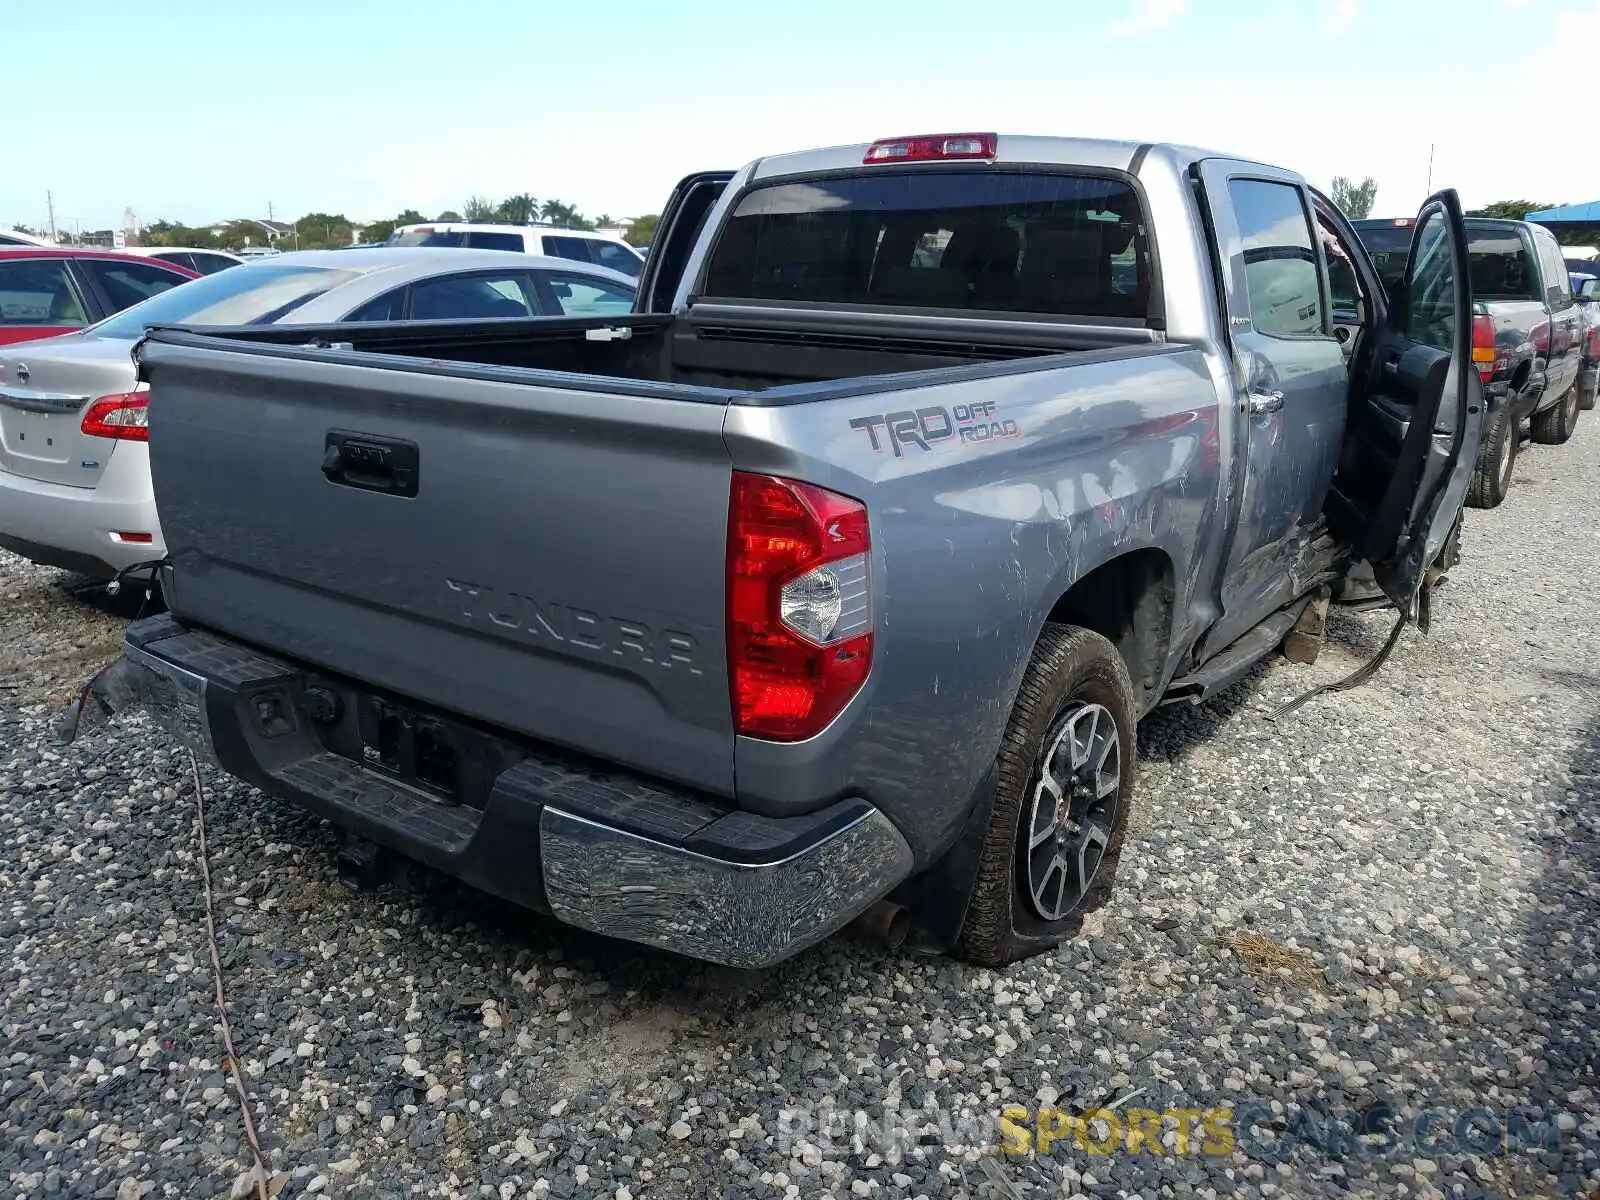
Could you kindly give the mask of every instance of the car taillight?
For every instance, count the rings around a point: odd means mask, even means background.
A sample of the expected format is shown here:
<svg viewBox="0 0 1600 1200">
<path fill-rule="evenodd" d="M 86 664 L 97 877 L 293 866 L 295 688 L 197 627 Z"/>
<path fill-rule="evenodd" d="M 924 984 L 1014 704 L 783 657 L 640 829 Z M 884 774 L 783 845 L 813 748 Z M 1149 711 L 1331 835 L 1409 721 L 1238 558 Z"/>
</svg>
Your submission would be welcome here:
<svg viewBox="0 0 1600 1200">
<path fill-rule="evenodd" d="M 1496 371 L 1496 349 L 1495 326 L 1492 318 L 1486 314 L 1473 317 L 1473 339 L 1472 358 L 1482 381 L 1487 382 L 1491 380 Z"/>
<path fill-rule="evenodd" d="M 870 145 L 863 160 L 865 164 L 943 160 L 993 160 L 997 153 L 997 135 L 990 133 L 965 133 L 921 136 L 878 140 Z"/>
<path fill-rule="evenodd" d="M 106 395 L 93 401 L 82 418 L 81 431 L 84 435 L 122 440 L 148 441 L 148 393 L 141 391 Z"/>
<path fill-rule="evenodd" d="M 774 741 L 798 741 L 820 733 L 859 691 L 870 669 L 873 639 L 868 556 L 870 537 L 866 507 L 858 501 L 805 482 L 735 471 L 731 484 L 728 544 L 728 658 L 735 729 L 738 734 Z"/>
</svg>

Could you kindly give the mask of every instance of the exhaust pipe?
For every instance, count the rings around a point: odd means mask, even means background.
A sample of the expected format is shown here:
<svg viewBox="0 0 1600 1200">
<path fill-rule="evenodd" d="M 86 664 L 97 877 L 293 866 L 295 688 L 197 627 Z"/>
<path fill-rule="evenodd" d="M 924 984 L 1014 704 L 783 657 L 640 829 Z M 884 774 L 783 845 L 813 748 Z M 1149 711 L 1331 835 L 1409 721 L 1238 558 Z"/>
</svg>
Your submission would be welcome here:
<svg viewBox="0 0 1600 1200">
<path fill-rule="evenodd" d="M 850 930 L 857 936 L 893 951 L 900 949 L 907 939 L 911 924 L 909 910 L 903 905 L 886 900 L 878 900 L 850 924 Z"/>
</svg>

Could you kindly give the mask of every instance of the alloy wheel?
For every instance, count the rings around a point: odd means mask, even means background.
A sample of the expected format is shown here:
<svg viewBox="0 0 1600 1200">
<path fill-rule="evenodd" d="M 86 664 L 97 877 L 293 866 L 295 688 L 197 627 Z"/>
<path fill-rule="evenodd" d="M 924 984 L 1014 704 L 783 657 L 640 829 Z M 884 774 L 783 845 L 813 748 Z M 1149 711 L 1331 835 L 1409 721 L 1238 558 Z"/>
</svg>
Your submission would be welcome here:
<svg viewBox="0 0 1600 1200">
<path fill-rule="evenodd" d="M 1108 851 L 1121 791 L 1121 761 L 1120 736 L 1114 716 L 1104 705 L 1082 702 L 1062 715 L 1052 730 L 1034 787 L 1023 866 L 1029 900 L 1036 915 L 1047 921 L 1059 920 L 1074 910 L 1086 895 Z"/>
</svg>

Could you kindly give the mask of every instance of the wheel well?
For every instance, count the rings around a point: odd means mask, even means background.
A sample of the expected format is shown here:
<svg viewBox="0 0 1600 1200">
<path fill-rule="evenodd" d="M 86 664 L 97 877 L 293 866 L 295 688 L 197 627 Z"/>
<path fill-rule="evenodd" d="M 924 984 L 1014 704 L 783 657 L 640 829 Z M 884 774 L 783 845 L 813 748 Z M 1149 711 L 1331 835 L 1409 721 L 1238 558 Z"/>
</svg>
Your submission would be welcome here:
<svg viewBox="0 0 1600 1200">
<path fill-rule="evenodd" d="M 1142 549 L 1114 558 L 1078 580 L 1054 605 L 1046 620 L 1082 627 L 1101 634 L 1118 647 L 1143 708 L 1148 706 L 1160 684 L 1170 639 L 1174 604 L 1173 570 L 1171 560 L 1160 550 Z"/>
</svg>

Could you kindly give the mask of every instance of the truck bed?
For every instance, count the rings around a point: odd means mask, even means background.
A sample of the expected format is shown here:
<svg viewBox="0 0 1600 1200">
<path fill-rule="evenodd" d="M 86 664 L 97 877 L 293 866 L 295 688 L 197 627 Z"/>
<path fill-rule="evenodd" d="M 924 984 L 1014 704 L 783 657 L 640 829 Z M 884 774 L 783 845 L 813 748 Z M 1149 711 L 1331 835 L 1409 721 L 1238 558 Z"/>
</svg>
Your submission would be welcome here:
<svg viewBox="0 0 1600 1200">
<path fill-rule="evenodd" d="M 734 407 L 842 401 L 816 409 L 817 436 L 868 445 L 852 418 L 1024 385 L 1062 395 L 1061 367 L 1100 361 L 1088 384 L 1144 356 L 1184 396 L 1193 374 L 1169 357 L 1180 348 L 1149 344 L 1066 355 L 1041 345 L 878 338 L 781 332 L 764 344 L 742 329 L 726 335 L 652 316 L 603 321 L 484 322 L 221 331 L 157 330 L 140 346 L 141 372 L 151 383 L 149 453 L 171 568 L 164 585 L 176 617 L 402 697 L 726 797 L 737 794 L 725 641 L 727 521 L 734 457 L 725 420 Z M 785 472 L 781 463 L 739 462 L 740 468 Z"/>
<path fill-rule="evenodd" d="M 1154 335 L 1143 326 L 1088 325 L 1008 319 L 913 319 L 894 314 L 891 333 L 884 331 L 885 317 L 863 315 L 840 321 L 838 314 L 766 310 L 751 306 L 701 304 L 694 318 L 654 315 L 580 318 L 161 330 L 157 340 L 180 344 L 270 352 L 279 346 L 291 357 L 316 346 L 330 362 L 343 353 L 392 355 L 428 362 L 408 369 L 460 374 L 470 367 L 511 367 L 712 390 L 704 399 L 726 402 L 728 393 L 759 392 L 784 386 L 1154 344 Z"/>
</svg>

